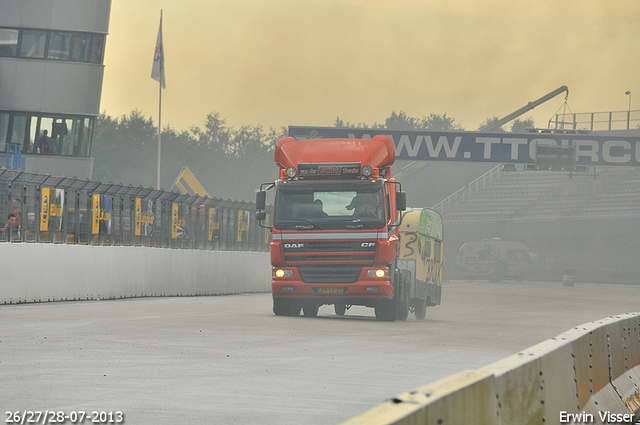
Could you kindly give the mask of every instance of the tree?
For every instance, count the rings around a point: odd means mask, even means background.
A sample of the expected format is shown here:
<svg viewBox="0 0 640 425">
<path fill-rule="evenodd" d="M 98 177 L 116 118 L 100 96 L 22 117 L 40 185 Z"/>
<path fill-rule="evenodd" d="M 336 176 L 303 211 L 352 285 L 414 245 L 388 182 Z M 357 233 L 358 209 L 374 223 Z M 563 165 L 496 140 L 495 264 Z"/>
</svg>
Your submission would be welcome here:
<svg viewBox="0 0 640 425">
<path fill-rule="evenodd" d="M 455 123 L 453 118 L 449 117 L 448 118 L 445 112 L 443 115 L 431 114 L 426 118 L 422 118 L 421 125 L 422 129 L 427 129 L 435 131 L 462 131 L 465 129 L 460 125 Z"/>
<path fill-rule="evenodd" d="M 183 167 L 188 166 L 212 197 L 252 200 L 255 186 L 264 181 L 272 180 L 276 169 L 273 163 L 273 150 L 278 139 L 286 135 L 286 128 L 266 130 L 263 126 L 243 126 L 238 130 L 228 127 L 218 113 L 211 113 L 207 116 L 203 130 L 194 126 L 190 130 L 179 132 L 167 126 L 162 130 L 161 187 L 169 190 Z M 95 160 L 93 179 L 136 186 L 155 187 L 157 175 L 157 129 L 151 118 L 147 118 L 137 109 L 128 114 L 115 119 L 103 113 L 98 120 L 93 155 Z"/>
<path fill-rule="evenodd" d="M 521 120 L 519 119 L 515 119 L 512 123 L 510 132 L 520 133 L 526 133 L 528 129 L 535 128 L 535 124 L 533 119 L 532 118 L 528 118 L 528 119 Z"/>
<path fill-rule="evenodd" d="M 103 114 L 99 117 L 93 151 L 93 156 L 95 160 L 93 178 L 97 180 L 128 184 L 147 186 L 155 186 L 156 175 L 157 129 L 154 125 L 151 118 L 145 118 L 140 111 L 134 110 L 128 115 L 124 115 L 119 119 L 114 119 Z"/>
<path fill-rule="evenodd" d="M 494 118 L 489 118 L 485 119 L 485 121 L 480 124 L 479 129 L 481 130 L 488 127 L 493 125 L 498 122 L 499 119 L 496 117 L 492 117 Z M 495 132 L 505 132 L 504 128 L 501 126 L 490 131 Z"/>
<path fill-rule="evenodd" d="M 403 110 L 397 113 L 394 110 L 389 117 L 385 120 L 384 124 L 375 123 L 371 125 L 364 123 L 354 125 L 337 117 L 334 126 L 338 128 L 364 128 L 394 130 L 404 130 L 413 131 L 417 130 L 444 131 L 464 131 L 463 127 L 455 123 L 454 119 L 450 117 L 445 113 L 443 115 L 431 114 L 427 117 L 417 118 L 408 116 Z"/>
<path fill-rule="evenodd" d="M 401 111 L 397 114 L 394 110 L 391 115 L 385 120 L 385 128 L 389 130 L 418 130 L 420 120 L 412 117 L 407 116 L 405 112 Z"/>
</svg>

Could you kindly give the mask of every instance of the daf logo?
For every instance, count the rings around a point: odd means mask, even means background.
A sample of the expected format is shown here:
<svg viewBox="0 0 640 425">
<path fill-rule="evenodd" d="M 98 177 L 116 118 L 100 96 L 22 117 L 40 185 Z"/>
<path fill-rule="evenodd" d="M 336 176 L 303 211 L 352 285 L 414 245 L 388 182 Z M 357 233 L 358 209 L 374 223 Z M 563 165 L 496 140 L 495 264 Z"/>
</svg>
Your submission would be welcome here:
<svg viewBox="0 0 640 425">
<path fill-rule="evenodd" d="M 377 242 L 363 242 L 362 244 L 361 242 L 361 247 L 367 248 L 370 247 L 375 247 L 376 243 Z"/>
<path fill-rule="evenodd" d="M 285 243 L 284 246 L 286 248 L 302 248 L 304 247 L 304 243 Z"/>
</svg>

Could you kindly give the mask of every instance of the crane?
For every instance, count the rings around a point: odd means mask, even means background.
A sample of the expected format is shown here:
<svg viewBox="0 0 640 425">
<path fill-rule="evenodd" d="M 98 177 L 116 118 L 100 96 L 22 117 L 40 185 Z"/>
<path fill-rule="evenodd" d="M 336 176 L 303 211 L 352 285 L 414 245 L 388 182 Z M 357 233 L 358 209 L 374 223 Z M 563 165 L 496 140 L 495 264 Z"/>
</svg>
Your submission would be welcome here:
<svg viewBox="0 0 640 425">
<path fill-rule="evenodd" d="M 534 101 L 529 103 L 525 106 L 500 119 L 494 121 L 478 129 L 479 132 L 489 132 L 497 129 L 506 123 L 512 120 L 533 109 L 543 103 L 564 92 L 566 93 L 565 98 L 567 98 L 569 92 L 567 86 L 563 85 L 557 89 Z"/>
</svg>

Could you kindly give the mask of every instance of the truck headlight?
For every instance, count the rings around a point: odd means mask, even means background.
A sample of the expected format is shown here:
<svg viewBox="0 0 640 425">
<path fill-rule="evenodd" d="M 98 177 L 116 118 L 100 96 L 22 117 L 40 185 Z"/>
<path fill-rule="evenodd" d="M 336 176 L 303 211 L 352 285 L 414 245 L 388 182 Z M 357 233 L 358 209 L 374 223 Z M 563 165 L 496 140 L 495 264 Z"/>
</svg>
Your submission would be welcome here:
<svg viewBox="0 0 640 425">
<path fill-rule="evenodd" d="M 367 271 L 367 277 L 385 278 L 389 276 L 389 273 L 387 269 L 371 269 Z"/>
<path fill-rule="evenodd" d="M 293 271 L 289 269 L 275 269 L 273 273 L 273 276 L 278 278 L 289 277 L 293 276 Z"/>
</svg>

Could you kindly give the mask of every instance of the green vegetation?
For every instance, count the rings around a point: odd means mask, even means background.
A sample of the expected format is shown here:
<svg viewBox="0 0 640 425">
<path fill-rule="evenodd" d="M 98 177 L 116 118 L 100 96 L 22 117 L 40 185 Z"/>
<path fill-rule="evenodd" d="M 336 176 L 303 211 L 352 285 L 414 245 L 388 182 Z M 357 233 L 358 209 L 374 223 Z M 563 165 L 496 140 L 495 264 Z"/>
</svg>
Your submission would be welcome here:
<svg viewBox="0 0 640 425">
<path fill-rule="evenodd" d="M 161 188 L 169 190 L 182 168 L 188 166 L 209 193 L 216 197 L 249 201 L 254 198 L 253 188 L 263 181 L 273 180 L 274 168 L 272 155 L 275 142 L 286 135 L 286 128 L 265 130 L 262 126 L 243 126 L 238 129 L 229 128 L 216 112 L 208 115 L 203 129 L 196 127 L 181 132 L 169 127 L 163 128 L 161 158 Z M 94 165 L 93 180 L 127 184 L 135 186 L 155 187 L 157 175 L 157 127 L 150 118 L 144 117 L 140 111 L 135 110 L 117 119 L 103 114 L 99 118 L 93 151 Z"/>
</svg>

